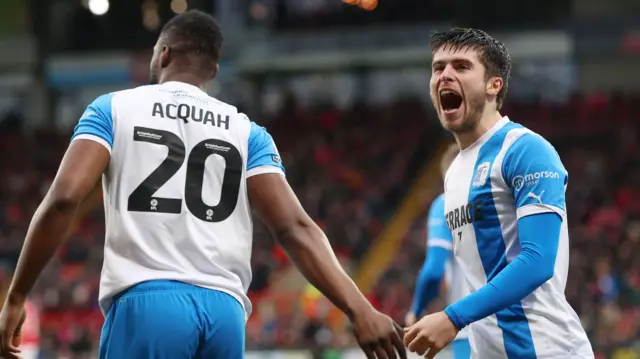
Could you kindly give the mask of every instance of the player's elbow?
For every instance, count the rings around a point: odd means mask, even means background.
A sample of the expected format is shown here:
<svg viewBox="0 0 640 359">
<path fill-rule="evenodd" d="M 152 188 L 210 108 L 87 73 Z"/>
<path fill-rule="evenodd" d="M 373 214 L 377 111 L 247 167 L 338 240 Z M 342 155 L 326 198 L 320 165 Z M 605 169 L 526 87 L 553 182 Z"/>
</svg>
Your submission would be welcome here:
<svg viewBox="0 0 640 359">
<path fill-rule="evenodd" d="M 553 263 L 544 263 L 541 267 L 539 271 L 539 277 L 538 275 L 539 284 L 542 285 L 543 284 L 552 278 L 553 278 L 555 269 Z"/>
<path fill-rule="evenodd" d="M 530 292 L 532 292 L 544 284 L 548 281 L 553 278 L 554 268 L 549 266 L 540 266 L 530 272 L 533 273 L 529 275 L 530 287 Z"/>
<path fill-rule="evenodd" d="M 426 262 L 423 266 L 422 271 L 426 277 L 427 277 L 431 280 L 439 280 L 443 277 L 445 270 L 446 262 L 450 252 L 445 251 L 440 248 L 431 248 L 428 253 Z"/>
<path fill-rule="evenodd" d="M 300 219 L 293 220 L 285 226 L 278 228 L 274 231 L 274 235 L 279 242 L 284 245 L 289 243 L 293 243 L 303 241 L 305 237 L 304 233 L 308 232 L 310 226 L 305 220 Z"/>
<path fill-rule="evenodd" d="M 63 187 L 65 186 L 54 186 L 48 195 L 48 207 L 52 210 L 56 212 L 63 213 L 73 212 L 77 209 L 81 202 L 83 198 L 74 191 L 68 190 Z"/>
<path fill-rule="evenodd" d="M 52 210 L 61 213 L 74 212 L 80 205 L 95 186 L 96 185 L 89 185 L 88 182 L 80 180 L 77 177 L 63 174 L 55 179 L 47 195 L 45 201 Z"/>
<path fill-rule="evenodd" d="M 419 275 L 421 279 L 425 282 L 433 282 L 441 280 L 441 279 L 444 274 L 444 272 L 439 272 L 439 271 L 435 269 L 429 268 L 425 266 L 426 267 L 423 267 Z"/>
<path fill-rule="evenodd" d="M 524 262 L 529 263 L 531 267 L 529 271 L 531 275 L 530 277 L 536 286 L 540 286 L 549 280 L 554 276 L 555 268 L 555 262 L 556 256 L 551 253 L 542 253 L 526 247 L 522 249 L 521 255 L 529 259 Z"/>
<path fill-rule="evenodd" d="M 286 249 L 293 247 L 308 247 L 316 238 L 316 232 L 320 231 L 313 221 L 309 218 L 300 217 L 293 220 L 285 226 L 283 226 L 273 231 L 274 236 L 279 243 Z"/>
<path fill-rule="evenodd" d="M 432 280 L 440 280 L 444 274 L 445 270 L 445 260 L 434 260 L 432 259 L 427 261 L 423 267 L 422 271 L 425 272 L 426 277 Z"/>
<path fill-rule="evenodd" d="M 67 213 L 70 212 L 74 212 L 80 204 L 80 200 L 73 196 L 56 196 L 50 199 L 50 207 L 57 212 Z"/>
</svg>

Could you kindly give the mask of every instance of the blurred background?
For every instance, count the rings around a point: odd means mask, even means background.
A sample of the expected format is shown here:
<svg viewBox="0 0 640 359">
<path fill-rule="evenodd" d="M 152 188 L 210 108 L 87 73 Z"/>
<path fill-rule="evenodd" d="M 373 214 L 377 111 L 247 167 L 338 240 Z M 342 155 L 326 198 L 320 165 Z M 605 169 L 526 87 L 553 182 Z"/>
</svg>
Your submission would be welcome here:
<svg viewBox="0 0 640 359">
<path fill-rule="evenodd" d="M 503 113 L 548 138 L 556 146 L 570 175 L 567 197 L 572 251 L 567 296 L 589 333 L 598 359 L 640 359 L 640 68 L 640 0 L 491 0 L 383 0 L 371 13 L 335 0 L 4 0 L 0 1 L 0 251 L 0 286 L 7 287 L 31 217 L 51 182 L 77 120 L 87 105 L 99 94 L 147 83 L 150 52 L 163 22 L 190 7 L 213 13 L 221 22 L 226 36 L 220 73 L 208 93 L 233 104 L 271 132 L 283 157 L 289 180 L 309 214 L 324 228 L 343 264 L 377 308 L 401 322 L 410 305 L 415 280 L 425 255 L 425 213 L 432 199 L 441 192 L 437 158 L 450 136 L 441 129 L 427 95 L 430 72 L 429 31 L 460 25 L 483 28 L 508 46 L 514 63 L 510 89 Z M 355 346 L 343 316 L 300 276 L 256 219 L 250 295 L 256 308 L 247 325 L 247 358 L 328 359 L 364 358 Z M 97 290 L 102 261 L 104 222 L 101 206 L 83 218 L 55 260 L 49 266 L 30 299 L 26 345 L 39 353 L 35 358 L 95 359 L 102 320 L 97 304 Z M 444 303 L 440 300 L 430 310 L 442 309 Z"/>
</svg>

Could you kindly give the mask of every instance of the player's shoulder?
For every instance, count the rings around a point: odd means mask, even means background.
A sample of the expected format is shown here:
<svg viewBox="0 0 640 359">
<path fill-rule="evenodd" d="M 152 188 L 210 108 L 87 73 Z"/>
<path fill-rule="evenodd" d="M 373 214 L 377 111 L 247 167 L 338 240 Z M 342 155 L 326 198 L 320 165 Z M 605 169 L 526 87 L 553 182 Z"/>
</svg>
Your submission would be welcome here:
<svg viewBox="0 0 640 359">
<path fill-rule="evenodd" d="M 444 206 L 445 198 L 445 194 L 444 192 L 435 197 L 435 198 L 432 205 L 436 206 L 434 205 Z"/>
<path fill-rule="evenodd" d="M 549 154 L 553 154 L 557 156 L 557 152 L 554 146 L 545 138 L 541 135 L 519 124 L 514 124 L 517 126 L 513 126 L 508 130 L 506 142 L 507 150 L 507 155 L 525 155 L 534 157 L 541 156 L 548 156 Z"/>
<path fill-rule="evenodd" d="M 237 107 L 231 104 L 218 99 L 205 93 L 204 95 L 209 101 L 211 106 L 215 106 L 223 110 L 222 112 L 229 113 L 233 113 L 237 119 L 244 120 L 247 116 L 243 113 L 241 113 Z"/>
<path fill-rule="evenodd" d="M 435 213 L 442 213 L 444 212 L 445 204 L 445 193 L 442 193 L 437 196 L 436 196 L 432 202 L 429 210 L 430 214 Z"/>
<path fill-rule="evenodd" d="M 511 173 L 526 171 L 542 166 L 546 166 L 566 175 L 566 170 L 556 149 L 549 141 L 539 134 L 521 125 L 509 132 L 511 139 L 505 144 L 507 148 L 505 156 L 502 162 L 502 175 L 506 178 Z"/>
<path fill-rule="evenodd" d="M 239 111 L 237 116 L 239 121 L 242 121 L 253 128 L 255 126 L 257 126 L 249 117 L 246 113 L 240 112 Z"/>
<path fill-rule="evenodd" d="M 265 127 L 253 121 L 244 113 L 237 113 L 240 120 L 245 122 L 250 128 L 249 137 L 249 143 L 256 142 L 261 142 L 265 141 L 268 142 L 272 142 L 273 140 L 271 136 Z"/>
<path fill-rule="evenodd" d="M 129 99 L 134 100 L 141 96 L 148 93 L 154 85 L 144 85 L 136 87 L 129 88 L 111 92 L 105 96 L 110 96 L 114 98 L 121 99 Z"/>
<path fill-rule="evenodd" d="M 142 87 L 138 87 L 136 88 L 126 89 L 114 91 L 102 94 L 98 96 L 92 101 L 92 105 L 98 107 L 111 107 L 117 101 L 124 99 L 129 99 L 133 101 L 138 98 L 140 91 L 138 90 Z"/>
</svg>

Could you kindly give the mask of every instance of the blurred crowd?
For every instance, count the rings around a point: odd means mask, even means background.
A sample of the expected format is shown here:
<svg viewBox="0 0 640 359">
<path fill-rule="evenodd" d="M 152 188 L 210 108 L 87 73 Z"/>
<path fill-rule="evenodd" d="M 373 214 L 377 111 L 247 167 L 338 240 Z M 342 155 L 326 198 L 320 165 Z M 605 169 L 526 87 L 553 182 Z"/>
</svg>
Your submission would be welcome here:
<svg viewBox="0 0 640 359">
<path fill-rule="evenodd" d="M 632 98 L 593 95 L 589 97 L 575 97 L 566 104 L 509 103 L 504 114 L 546 136 L 556 146 L 569 173 L 567 200 L 572 253 L 567 297 L 581 317 L 601 358 L 608 358 L 640 336 L 640 257 L 636 255 L 640 250 L 640 152 L 638 148 L 640 101 Z M 274 118 L 253 119 L 267 127 L 277 143 L 285 165 L 288 179 L 308 213 L 325 231 L 338 255 L 356 265 L 382 229 L 431 149 L 437 144 L 443 135 L 429 105 L 409 99 L 382 106 L 358 104 L 347 110 L 338 110 L 331 106 L 304 107 L 291 98 Z M 92 356 L 97 347 L 102 318 L 97 305 L 97 290 L 102 260 L 104 222 L 102 210 L 98 209 L 86 216 L 39 282 L 31 300 L 42 309 L 42 346 L 45 358 L 56 357 L 83 358 Z M 70 132 L 24 132 L 0 130 L 0 149 L 4 155 L 0 160 L 0 287 L 8 283 L 33 213 L 49 186 L 70 138 Z M 320 310 L 307 311 L 303 299 L 319 295 L 311 288 L 302 293 L 282 293 L 282 297 L 269 296 L 269 284 L 291 265 L 256 217 L 252 265 L 254 279 L 249 290 L 256 308 L 247 328 L 249 347 L 318 346 L 348 344 L 348 335 L 335 335 L 324 326 L 330 306 L 325 303 Z M 377 307 L 400 322 L 410 305 L 414 282 L 425 253 L 425 221 L 419 218 L 407 235 L 391 266 L 378 283 L 370 298 Z M 444 303 L 434 302 L 434 310 Z"/>
</svg>

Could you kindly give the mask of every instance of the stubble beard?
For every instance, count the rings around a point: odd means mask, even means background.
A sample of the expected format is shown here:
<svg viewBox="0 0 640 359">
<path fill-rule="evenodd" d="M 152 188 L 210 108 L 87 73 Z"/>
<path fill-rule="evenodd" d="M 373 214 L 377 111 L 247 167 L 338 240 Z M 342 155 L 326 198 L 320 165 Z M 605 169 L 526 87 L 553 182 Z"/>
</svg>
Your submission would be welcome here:
<svg viewBox="0 0 640 359">
<path fill-rule="evenodd" d="M 471 132 L 475 130 L 479 123 L 483 115 L 486 104 L 485 97 L 483 96 L 475 96 L 471 98 L 466 107 L 467 113 L 463 115 L 463 121 L 459 125 L 447 126 L 445 121 L 441 118 L 440 120 L 443 125 L 445 129 L 455 134 L 463 134 Z"/>
</svg>

